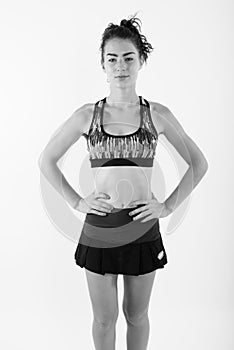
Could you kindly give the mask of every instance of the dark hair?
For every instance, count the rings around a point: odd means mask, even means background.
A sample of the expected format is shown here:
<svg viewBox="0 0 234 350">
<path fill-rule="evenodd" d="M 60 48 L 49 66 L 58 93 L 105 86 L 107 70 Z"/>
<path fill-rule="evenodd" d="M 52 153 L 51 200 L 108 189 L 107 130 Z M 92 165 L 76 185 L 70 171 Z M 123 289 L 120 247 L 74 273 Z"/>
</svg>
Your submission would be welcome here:
<svg viewBox="0 0 234 350">
<path fill-rule="evenodd" d="M 143 61 L 147 64 L 148 55 L 153 49 L 150 43 L 148 43 L 145 36 L 141 34 L 141 28 L 137 21 L 138 19 L 141 23 L 140 19 L 136 18 L 135 15 L 127 20 L 125 19 L 121 20 L 120 25 L 116 25 L 112 23 L 109 23 L 102 36 L 102 40 L 100 48 L 101 52 L 101 64 L 103 67 L 104 59 L 104 48 L 106 43 L 109 39 L 116 38 L 128 39 L 131 40 L 138 50 L 140 58 L 143 58 Z"/>
</svg>

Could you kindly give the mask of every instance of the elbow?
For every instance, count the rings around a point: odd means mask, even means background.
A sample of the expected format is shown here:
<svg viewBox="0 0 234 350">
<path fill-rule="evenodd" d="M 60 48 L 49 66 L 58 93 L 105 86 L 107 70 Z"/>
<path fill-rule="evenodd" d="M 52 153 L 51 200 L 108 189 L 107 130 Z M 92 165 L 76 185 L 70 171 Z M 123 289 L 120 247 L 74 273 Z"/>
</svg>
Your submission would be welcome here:
<svg viewBox="0 0 234 350">
<path fill-rule="evenodd" d="M 197 160 L 191 163 L 193 164 L 190 165 L 192 165 L 194 169 L 196 169 L 199 173 L 200 174 L 204 176 L 208 169 L 208 163 L 205 157 L 201 157 L 203 158 L 199 158 L 199 160 L 195 159 Z"/>
<path fill-rule="evenodd" d="M 38 165 L 41 170 L 43 164 L 45 163 L 47 158 L 46 158 L 44 153 L 42 153 L 39 158 L 38 161 Z"/>
<path fill-rule="evenodd" d="M 200 165 L 202 169 L 204 172 L 205 174 L 207 172 L 208 168 L 208 163 L 207 159 L 203 156 L 200 162 L 202 164 Z"/>
<path fill-rule="evenodd" d="M 208 169 L 208 163 L 206 159 L 205 158 L 205 162 L 204 169 L 206 173 Z"/>
<path fill-rule="evenodd" d="M 49 164 L 56 164 L 57 166 L 57 162 L 53 159 L 50 157 L 49 157 L 42 153 L 39 158 L 38 161 L 38 166 L 40 170 L 41 170 L 47 166 Z"/>
</svg>

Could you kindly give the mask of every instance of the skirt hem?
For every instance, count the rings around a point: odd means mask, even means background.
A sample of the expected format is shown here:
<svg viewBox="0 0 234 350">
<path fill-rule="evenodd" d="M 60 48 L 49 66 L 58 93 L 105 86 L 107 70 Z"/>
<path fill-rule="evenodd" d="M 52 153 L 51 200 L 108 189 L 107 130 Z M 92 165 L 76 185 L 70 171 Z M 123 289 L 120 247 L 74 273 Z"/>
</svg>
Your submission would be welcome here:
<svg viewBox="0 0 234 350">
<path fill-rule="evenodd" d="M 128 245 L 112 248 L 95 248 L 78 243 L 78 245 L 75 254 L 75 260 L 77 265 L 90 271 L 103 275 L 105 275 L 105 273 L 137 276 L 152 272 L 157 269 L 162 269 L 168 263 L 167 256 L 163 243 L 161 235 L 156 240 L 132 245 Z"/>
</svg>

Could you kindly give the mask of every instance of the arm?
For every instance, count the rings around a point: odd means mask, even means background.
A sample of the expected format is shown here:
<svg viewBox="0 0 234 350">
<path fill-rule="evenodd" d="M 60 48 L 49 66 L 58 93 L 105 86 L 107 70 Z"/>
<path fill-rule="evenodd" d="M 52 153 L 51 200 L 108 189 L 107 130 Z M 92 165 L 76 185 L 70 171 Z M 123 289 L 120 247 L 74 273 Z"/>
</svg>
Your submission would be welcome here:
<svg viewBox="0 0 234 350">
<path fill-rule="evenodd" d="M 162 132 L 168 140 L 175 148 L 181 156 L 187 163 L 189 167 L 188 168 L 178 185 L 168 198 L 164 201 L 166 216 L 176 209 L 189 195 L 192 191 L 197 185 L 205 174 L 208 168 L 208 163 L 201 151 L 195 143 L 187 134 L 184 130 L 181 125 L 171 111 L 166 107 L 161 105 L 160 110 L 157 106 L 157 114 L 158 120 L 162 128 Z"/>
<path fill-rule="evenodd" d="M 57 164 L 59 160 L 65 153 L 68 149 L 73 144 L 81 137 L 89 122 L 90 117 L 91 113 L 87 113 L 90 108 L 90 104 L 85 104 L 73 113 L 71 117 L 64 123 L 57 133 L 49 142 L 46 146 L 39 159 L 38 163 L 41 171 L 48 181 L 75 210 L 79 201 L 82 197 L 73 189 L 67 181 L 65 177 L 60 170 Z"/>
</svg>

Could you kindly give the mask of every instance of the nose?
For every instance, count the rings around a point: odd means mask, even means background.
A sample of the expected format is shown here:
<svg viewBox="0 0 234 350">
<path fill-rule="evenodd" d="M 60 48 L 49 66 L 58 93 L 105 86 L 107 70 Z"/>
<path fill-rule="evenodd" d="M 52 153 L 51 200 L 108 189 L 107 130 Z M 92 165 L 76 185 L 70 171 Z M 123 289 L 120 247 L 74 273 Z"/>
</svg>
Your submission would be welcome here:
<svg viewBox="0 0 234 350">
<path fill-rule="evenodd" d="M 123 62 L 119 61 L 121 62 L 117 63 L 116 67 L 117 71 L 119 71 L 123 69 L 123 73 L 125 70 L 126 64 L 123 60 Z"/>
<path fill-rule="evenodd" d="M 127 75 L 127 73 L 123 67 L 121 68 L 122 67 L 118 68 L 117 67 L 116 74 L 117 75 Z"/>
</svg>

